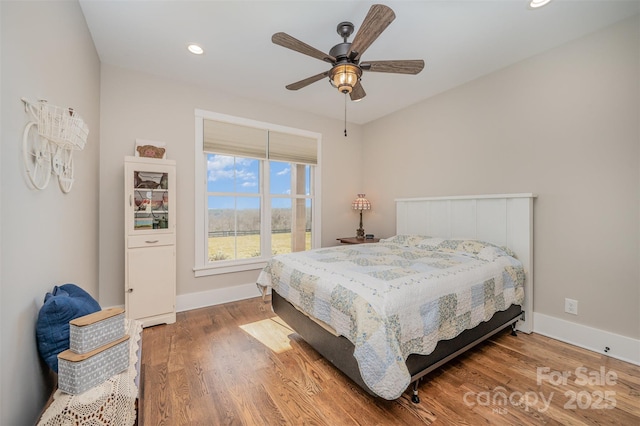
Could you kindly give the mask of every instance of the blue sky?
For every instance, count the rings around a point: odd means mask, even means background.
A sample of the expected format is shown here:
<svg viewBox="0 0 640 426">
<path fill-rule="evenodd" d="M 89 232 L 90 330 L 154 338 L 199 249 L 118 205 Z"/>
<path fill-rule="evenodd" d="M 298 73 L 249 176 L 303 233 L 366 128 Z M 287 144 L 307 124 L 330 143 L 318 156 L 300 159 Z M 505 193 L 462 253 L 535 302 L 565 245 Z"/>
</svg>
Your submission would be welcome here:
<svg viewBox="0 0 640 426">
<path fill-rule="evenodd" d="M 237 197 L 237 208 L 259 208 L 260 175 L 259 170 L 260 160 L 212 154 L 207 155 L 207 191 L 212 192 L 233 192 L 251 194 L 255 194 L 255 197 Z M 290 163 L 270 161 L 270 193 L 274 195 L 289 195 L 291 191 L 291 167 Z M 209 197 L 208 208 L 234 208 L 234 197 Z M 272 208 L 291 207 L 291 199 L 281 198 L 272 198 Z M 307 187 L 309 180 L 307 176 Z"/>
</svg>

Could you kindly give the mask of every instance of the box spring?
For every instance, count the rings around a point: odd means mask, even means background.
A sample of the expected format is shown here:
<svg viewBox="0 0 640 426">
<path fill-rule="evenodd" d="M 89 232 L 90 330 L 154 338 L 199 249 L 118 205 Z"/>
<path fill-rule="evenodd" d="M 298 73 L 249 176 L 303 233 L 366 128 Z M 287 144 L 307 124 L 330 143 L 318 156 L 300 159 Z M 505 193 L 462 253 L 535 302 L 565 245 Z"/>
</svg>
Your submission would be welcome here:
<svg viewBox="0 0 640 426">
<path fill-rule="evenodd" d="M 274 312 L 288 324 L 310 345 L 324 357 L 371 395 L 375 395 L 366 385 L 360 374 L 357 362 L 353 356 L 354 346 L 346 337 L 333 335 L 297 309 L 275 291 L 272 291 L 272 304 Z M 413 382 L 437 368 L 448 361 L 517 321 L 522 313 L 521 306 L 513 305 L 506 310 L 497 312 L 489 321 L 481 323 L 473 329 L 466 330 L 453 339 L 439 342 L 433 352 L 428 355 L 419 355 L 413 354 L 408 357 L 406 363 Z"/>
</svg>

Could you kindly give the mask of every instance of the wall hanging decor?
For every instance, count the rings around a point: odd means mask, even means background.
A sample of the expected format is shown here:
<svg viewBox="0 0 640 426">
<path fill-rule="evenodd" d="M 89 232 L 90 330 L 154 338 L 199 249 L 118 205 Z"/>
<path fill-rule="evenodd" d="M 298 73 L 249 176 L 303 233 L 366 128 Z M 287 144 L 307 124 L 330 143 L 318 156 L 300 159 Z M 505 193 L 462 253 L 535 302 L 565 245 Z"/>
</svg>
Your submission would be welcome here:
<svg viewBox="0 0 640 426">
<path fill-rule="evenodd" d="M 135 144 L 135 150 L 134 157 L 141 157 L 161 159 L 166 159 L 166 144 L 163 142 L 141 139 L 136 139 Z"/>
<path fill-rule="evenodd" d="M 83 120 L 73 108 L 64 108 L 50 104 L 45 100 L 39 100 L 35 104 L 22 97 L 25 106 L 25 110 L 34 118 L 26 124 L 23 135 L 23 158 L 28 178 L 33 186 L 40 190 L 45 188 L 48 184 L 52 173 L 58 177 L 60 189 L 66 194 L 70 191 L 74 181 L 74 171 L 72 154 L 74 150 L 82 150 L 85 146 L 89 130 Z"/>
</svg>

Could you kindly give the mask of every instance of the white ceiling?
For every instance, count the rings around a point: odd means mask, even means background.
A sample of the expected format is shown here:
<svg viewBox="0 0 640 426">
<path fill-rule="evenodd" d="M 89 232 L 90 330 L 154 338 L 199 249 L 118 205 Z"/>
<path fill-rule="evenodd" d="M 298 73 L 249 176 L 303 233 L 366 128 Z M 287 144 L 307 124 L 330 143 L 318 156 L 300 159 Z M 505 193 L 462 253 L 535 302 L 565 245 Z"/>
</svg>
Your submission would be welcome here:
<svg viewBox="0 0 640 426">
<path fill-rule="evenodd" d="M 101 62 L 211 87 L 243 97 L 342 120 L 344 116 L 344 97 L 324 79 L 298 91 L 285 90 L 285 85 L 328 70 L 329 64 L 271 43 L 272 34 L 282 31 L 326 53 L 342 40 L 335 30 L 341 21 L 353 21 L 356 32 L 373 2 L 359 1 L 264 1 L 192 1 L 188 0 L 148 1 L 79 0 Z M 408 1 L 386 0 L 385 4 L 394 10 L 397 17 L 363 55 L 362 60 L 425 59 L 425 69 L 418 75 L 408 75 L 365 72 L 361 81 L 368 95 L 360 102 L 348 102 L 348 118 L 350 122 L 362 124 L 381 117 L 434 95 L 604 27 L 640 11 L 640 0 L 555 0 L 540 9 L 529 9 L 527 0 L 446 0 Z M 195 57 L 185 47 L 193 41 L 205 49 L 205 55 Z"/>
</svg>

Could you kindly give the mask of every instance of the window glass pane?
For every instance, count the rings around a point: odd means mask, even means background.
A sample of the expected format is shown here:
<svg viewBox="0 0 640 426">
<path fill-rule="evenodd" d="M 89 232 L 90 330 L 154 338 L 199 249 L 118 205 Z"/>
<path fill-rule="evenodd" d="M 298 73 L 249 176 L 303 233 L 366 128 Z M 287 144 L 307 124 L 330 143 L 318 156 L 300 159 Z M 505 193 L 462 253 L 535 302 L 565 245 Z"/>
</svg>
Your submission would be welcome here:
<svg viewBox="0 0 640 426">
<path fill-rule="evenodd" d="M 300 198 L 295 200 L 294 219 L 295 226 L 292 229 L 292 251 L 302 251 L 311 249 L 311 227 L 312 223 L 311 210 L 311 199 L 306 199 Z"/>
<path fill-rule="evenodd" d="M 271 245 L 272 255 L 287 253 L 291 253 L 291 200 L 290 198 L 273 198 L 271 205 Z"/>
<path fill-rule="evenodd" d="M 234 259 L 235 257 L 235 197 L 228 197 L 210 196 L 208 199 L 208 261 L 214 261 Z"/>
<path fill-rule="evenodd" d="M 245 259 L 255 257 L 259 257 L 261 254 L 260 250 L 261 244 L 260 226 L 261 222 L 260 197 L 238 197 L 237 202 L 237 234 L 236 241 L 237 259 Z"/>
<path fill-rule="evenodd" d="M 312 223 L 311 210 L 311 199 L 299 198 L 272 198 L 271 212 L 272 242 L 271 247 L 273 255 L 307 250 L 311 249 L 311 227 Z"/>
<path fill-rule="evenodd" d="M 306 165 L 305 168 L 305 190 L 304 194 L 307 195 L 311 195 L 311 175 L 313 168 L 312 166 Z"/>
<path fill-rule="evenodd" d="M 269 163 L 270 171 L 270 194 L 277 195 L 291 194 L 291 170 L 292 164 L 282 162 L 272 161 Z"/>
<path fill-rule="evenodd" d="M 210 262 L 225 260 L 244 259 L 260 256 L 260 197 L 208 196 L 208 258 Z"/>
<path fill-rule="evenodd" d="M 296 188 L 295 194 L 300 195 L 309 195 L 310 187 L 310 174 L 312 166 L 301 164 L 292 164 L 292 167 L 296 167 L 296 175 L 295 190 Z"/>
<path fill-rule="evenodd" d="M 260 182 L 259 175 L 260 160 L 238 157 L 228 156 L 217 154 L 207 154 L 207 192 L 250 193 L 260 193 Z"/>
</svg>

